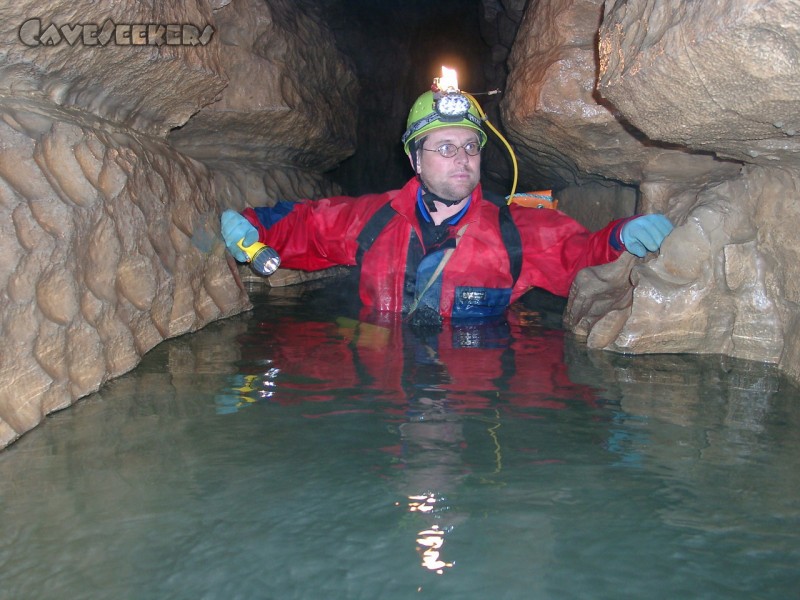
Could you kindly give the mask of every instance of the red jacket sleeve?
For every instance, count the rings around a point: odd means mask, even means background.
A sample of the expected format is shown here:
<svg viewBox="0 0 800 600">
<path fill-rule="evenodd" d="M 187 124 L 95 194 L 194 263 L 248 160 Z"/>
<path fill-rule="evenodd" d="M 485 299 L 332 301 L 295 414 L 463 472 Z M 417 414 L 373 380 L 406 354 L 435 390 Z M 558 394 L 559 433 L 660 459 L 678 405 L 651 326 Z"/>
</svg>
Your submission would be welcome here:
<svg viewBox="0 0 800 600">
<path fill-rule="evenodd" d="M 520 207 L 512 206 L 512 214 L 520 232 L 523 251 L 523 265 L 519 283 L 527 287 L 539 287 L 561 296 L 568 296 L 571 284 L 578 272 L 585 267 L 608 263 L 619 257 L 623 250 L 619 244 L 612 245 L 611 239 L 624 219 L 613 221 L 597 232 L 591 232 L 576 221 L 557 210 Z"/>
<path fill-rule="evenodd" d="M 339 265 L 356 265 L 357 237 L 373 213 L 389 199 L 389 194 L 376 194 L 354 198 L 345 196 L 298 202 L 287 215 L 269 227 L 262 223 L 253 209 L 246 209 L 242 214 L 259 230 L 259 241 L 273 247 L 281 257 L 281 266 L 292 269 L 317 270 Z"/>
</svg>

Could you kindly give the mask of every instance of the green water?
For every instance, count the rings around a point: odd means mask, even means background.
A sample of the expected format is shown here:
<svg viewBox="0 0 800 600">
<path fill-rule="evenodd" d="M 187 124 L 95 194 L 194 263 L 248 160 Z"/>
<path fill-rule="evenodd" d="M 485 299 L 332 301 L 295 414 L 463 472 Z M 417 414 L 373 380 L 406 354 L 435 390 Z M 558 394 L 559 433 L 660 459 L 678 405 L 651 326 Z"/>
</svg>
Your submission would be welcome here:
<svg viewBox="0 0 800 600">
<path fill-rule="evenodd" d="M 716 357 L 670 356 L 629 357 L 589 351 L 561 331 L 545 328 L 530 311 L 515 310 L 504 323 L 448 328 L 437 334 L 416 334 L 398 322 L 360 320 L 350 296 L 289 289 L 254 298 L 257 310 L 160 345 L 131 373 L 56 415 L 0 455 L 0 599 L 492 599 L 733 599 L 800 598 L 800 393 L 768 366 Z"/>
</svg>

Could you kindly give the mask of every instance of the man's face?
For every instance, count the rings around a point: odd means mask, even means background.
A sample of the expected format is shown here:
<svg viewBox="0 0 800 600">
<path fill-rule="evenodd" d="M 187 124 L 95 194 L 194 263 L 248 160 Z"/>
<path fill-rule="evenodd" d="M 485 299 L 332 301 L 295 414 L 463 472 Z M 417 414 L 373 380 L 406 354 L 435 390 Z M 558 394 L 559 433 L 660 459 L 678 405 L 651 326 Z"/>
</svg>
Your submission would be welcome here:
<svg viewBox="0 0 800 600">
<path fill-rule="evenodd" d="M 478 133 L 469 128 L 454 126 L 434 129 L 426 138 L 421 148 L 417 148 L 417 171 L 422 180 L 431 192 L 444 199 L 455 201 L 463 199 L 470 195 L 480 180 L 480 153 L 470 157 L 462 146 L 471 143 L 479 145 Z M 435 150 L 445 144 L 452 144 L 459 147 L 456 155 L 447 159 Z"/>
</svg>

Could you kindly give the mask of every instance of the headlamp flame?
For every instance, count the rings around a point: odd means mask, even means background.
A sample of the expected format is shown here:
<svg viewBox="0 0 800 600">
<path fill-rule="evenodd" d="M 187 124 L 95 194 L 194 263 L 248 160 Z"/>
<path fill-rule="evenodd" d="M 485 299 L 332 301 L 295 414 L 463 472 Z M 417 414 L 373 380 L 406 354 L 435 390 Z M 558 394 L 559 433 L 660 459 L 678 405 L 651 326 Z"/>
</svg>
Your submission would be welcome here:
<svg viewBox="0 0 800 600">
<path fill-rule="evenodd" d="M 438 78 L 434 78 L 432 89 L 434 92 L 434 109 L 442 121 L 449 122 L 456 122 L 464 119 L 471 107 L 470 101 L 458 88 L 457 74 L 456 70 L 442 66 L 442 77 Z"/>
<path fill-rule="evenodd" d="M 442 65 L 442 77 L 434 78 L 433 82 L 435 87 L 439 91 L 446 93 L 459 92 L 460 90 L 458 86 L 457 73 L 455 69 L 450 69 Z"/>
</svg>

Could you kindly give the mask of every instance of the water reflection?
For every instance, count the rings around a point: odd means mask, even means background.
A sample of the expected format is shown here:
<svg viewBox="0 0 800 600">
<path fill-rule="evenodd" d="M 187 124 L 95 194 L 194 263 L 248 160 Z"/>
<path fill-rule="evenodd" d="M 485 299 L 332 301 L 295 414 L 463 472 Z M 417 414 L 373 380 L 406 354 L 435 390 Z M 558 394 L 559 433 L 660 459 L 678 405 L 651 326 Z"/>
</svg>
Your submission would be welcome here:
<svg viewBox="0 0 800 600">
<path fill-rule="evenodd" d="M 790 431 L 797 432 L 800 425 L 797 388 L 785 380 L 769 365 L 717 356 L 645 356 L 636 358 L 575 348 L 568 358 L 571 377 L 576 381 L 603 381 L 607 396 L 615 399 L 612 409 L 617 427 L 612 429 L 613 443 L 608 445 L 609 450 L 620 455 L 620 463 L 636 466 L 658 476 L 663 496 L 682 500 L 666 504 L 658 510 L 663 522 L 696 530 L 703 543 L 708 543 L 708 533 L 721 545 L 745 538 L 775 523 L 798 523 L 800 508 L 797 492 L 800 443 Z M 744 526 L 741 515 L 748 515 L 749 523 Z M 789 554 L 798 555 L 795 547 Z"/>
<path fill-rule="evenodd" d="M 446 556 L 445 540 L 470 514 L 456 499 L 470 477 L 483 485 L 502 486 L 503 451 L 501 430 L 503 418 L 538 419 L 537 411 L 561 410 L 578 404 L 590 409 L 598 409 L 596 388 L 571 382 L 563 359 L 565 338 L 562 332 L 541 328 L 537 314 L 519 305 L 502 320 L 447 324 L 440 330 L 413 329 L 398 315 L 362 313 L 356 316 L 341 315 L 322 320 L 291 314 L 258 320 L 237 342 L 247 353 L 248 360 L 240 362 L 240 372 L 228 378 L 216 397 L 217 412 L 228 415 L 264 403 L 282 406 L 321 405 L 319 410 L 307 408 L 306 417 L 316 418 L 378 410 L 388 417 L 397 441 L 380 449 L 390 459 L 387 475 L 401 498 L 395 504 L 406 508 L 414 520 L 410 533 L 424 569 L 440 574 L 457 563 Z M 321 409 L 325 403 L 336 403 L 336 411 Z M 537 455 L 537 463 L 557 459 Z M 487 468 L 473 469 L 476 460 Z"/>
<path fill-rule="evenodd" d="M 280 371 L 276 377 L 264 377 L 261 387 L 274 386 L 270 400 L 282 404 L 332 401 L 350 395 L 352 410 L 372 410 L 371 402 L 381 402 L 381 410 L 394 417 L 397 443 L 382 449 L 391 458 L 390 479 L 404 500 L 395 502 L 416 519 L 410 531 L 423 568 L 441 575 L 460 563 L 446 542 L 456 529 L 474 518 L 474 501 L 463 501 L 465 490 L 477 483 L 500 487 L 517 483 L 521 455 L 529 457 L 530 466 L 603 464 L 654 475 L 655 497 L 665 500 L 655 511 L 665 524 L 707 531 L 734 526 L 740 511 L 793 521 L 798 518 L 797 504 L 782 499 L 795 497 L 796 474 L 779 483 L 763 480 L 761 489 L 773 488 L 776 504 L 772 516 L 764 515 L 761 494 L 741 494 L 736 486 L 750 487 L 760 476 L 755 466 L 767 458 L 758 454 L 772 438 L 760 439 L 776 416 L 770 407 L 783 379 L 770 366 L 719 357 L 673 356 L 632 357 L 587 351 L 583 345 L 561 332 L 541 328 L 536 315 L 517 305 L 502 322 L 450 325 L 438 332 L 413 331 L 392 315 L 361 315 L 324 321 L 285 319 L 260 322 L 258 335 L 269 341 L 268 354 Z M 554 560 L 558 545 L 551 516 L 539 515 L 537 549 L 545 563 Z M 524 444 L 516 434 L 503 441 L 504 429 L 528 419 L 543 420 L 548 424 Z M 548 503 L 566 506 L 583 503 L 571 482 L 550 488 Z M 629 481 L 605 473 L 588 486 L 630 486 Z M 595 439 L 597 454 L 573 453 L 569 444 L 582 444 Z M 714 543 L 700 535 L 694 543 L 740 544 L 736 536 L 716 537 Z M 503 473 L 504 443 L 509 445 L 515 471 Z M 568 410 L 569 426 L 560 431 L 552 415 Z M 744 468 L 737 475 L 721 469 L 738 464 Z M 241 341 L 251 348 L 256 338 Z"/>
<path fill-rule="evenodd" d="M 768 366 L 717 357 L 634 357 L 592 352 L 562 332 L 541 327 L 536 316 L 519 306 L 503 321 L 447 327 L 440 331 L 411 331 L 401 320 L 365 315 L 320 296 L 286 300 L 274 294 L 254 312 L 164 344 L 151 352 L 137 370 L 62 413 L 0 455 L 0 597 L 73 598 L 110 597 L 342 598 L 473 597 L 521 598 L 620 597 L 786 598 L 795 592 L 800 551 L 800 410 L 797 391 Z"/>
<path fill-rule="evenodd" d="M 248 362 L 220 393 L 239 399 L 221 403 L 239 408 L 274 396 L 275 388 L 293 392 L 274 399 L 279 403 L 332 401 L 344 390 L 368 391 L 376 398 L 413 410 L 431 411 L 431 401 L 442 410 L 458 412 L 485 409 L 500 400 L 505 409 L 542 408 L 562 409 L 578 399 L 595 406 L 596 388 L 571 381 L 563 359 L 565 338 L 562 332 L 543 329 L 532 320 L 535 315 L 519 307 L 504 321 L 447 325 L 439 332 L 412 332 L 400 317 L 392 315 L 377 315 L 368 320 L 339 317 L 329 321 L 310 321 L 297 316 L 263 321 L 236 341 L 248 353 Z"/>
<path fill-rule="evenodd" d="M 422 559 L 421 566 L 440 575 L 444 573 L 444 569 L 453 567 L 453 563 L 442 560 L 442 555 L 445 538 L 445 534 L 453 528 L 442 529 L 437 522 L 428 529 L 424 529 L 416 534 L 417 551 Z M 419 512 L 434 515 L 442 510 L 436 505 L 441 503 L 446 499 L 437 497 L 433 492 L 426 495 L 412 496 L 408 497 L 408 510 L 412 513 Z"/>
</svg>

